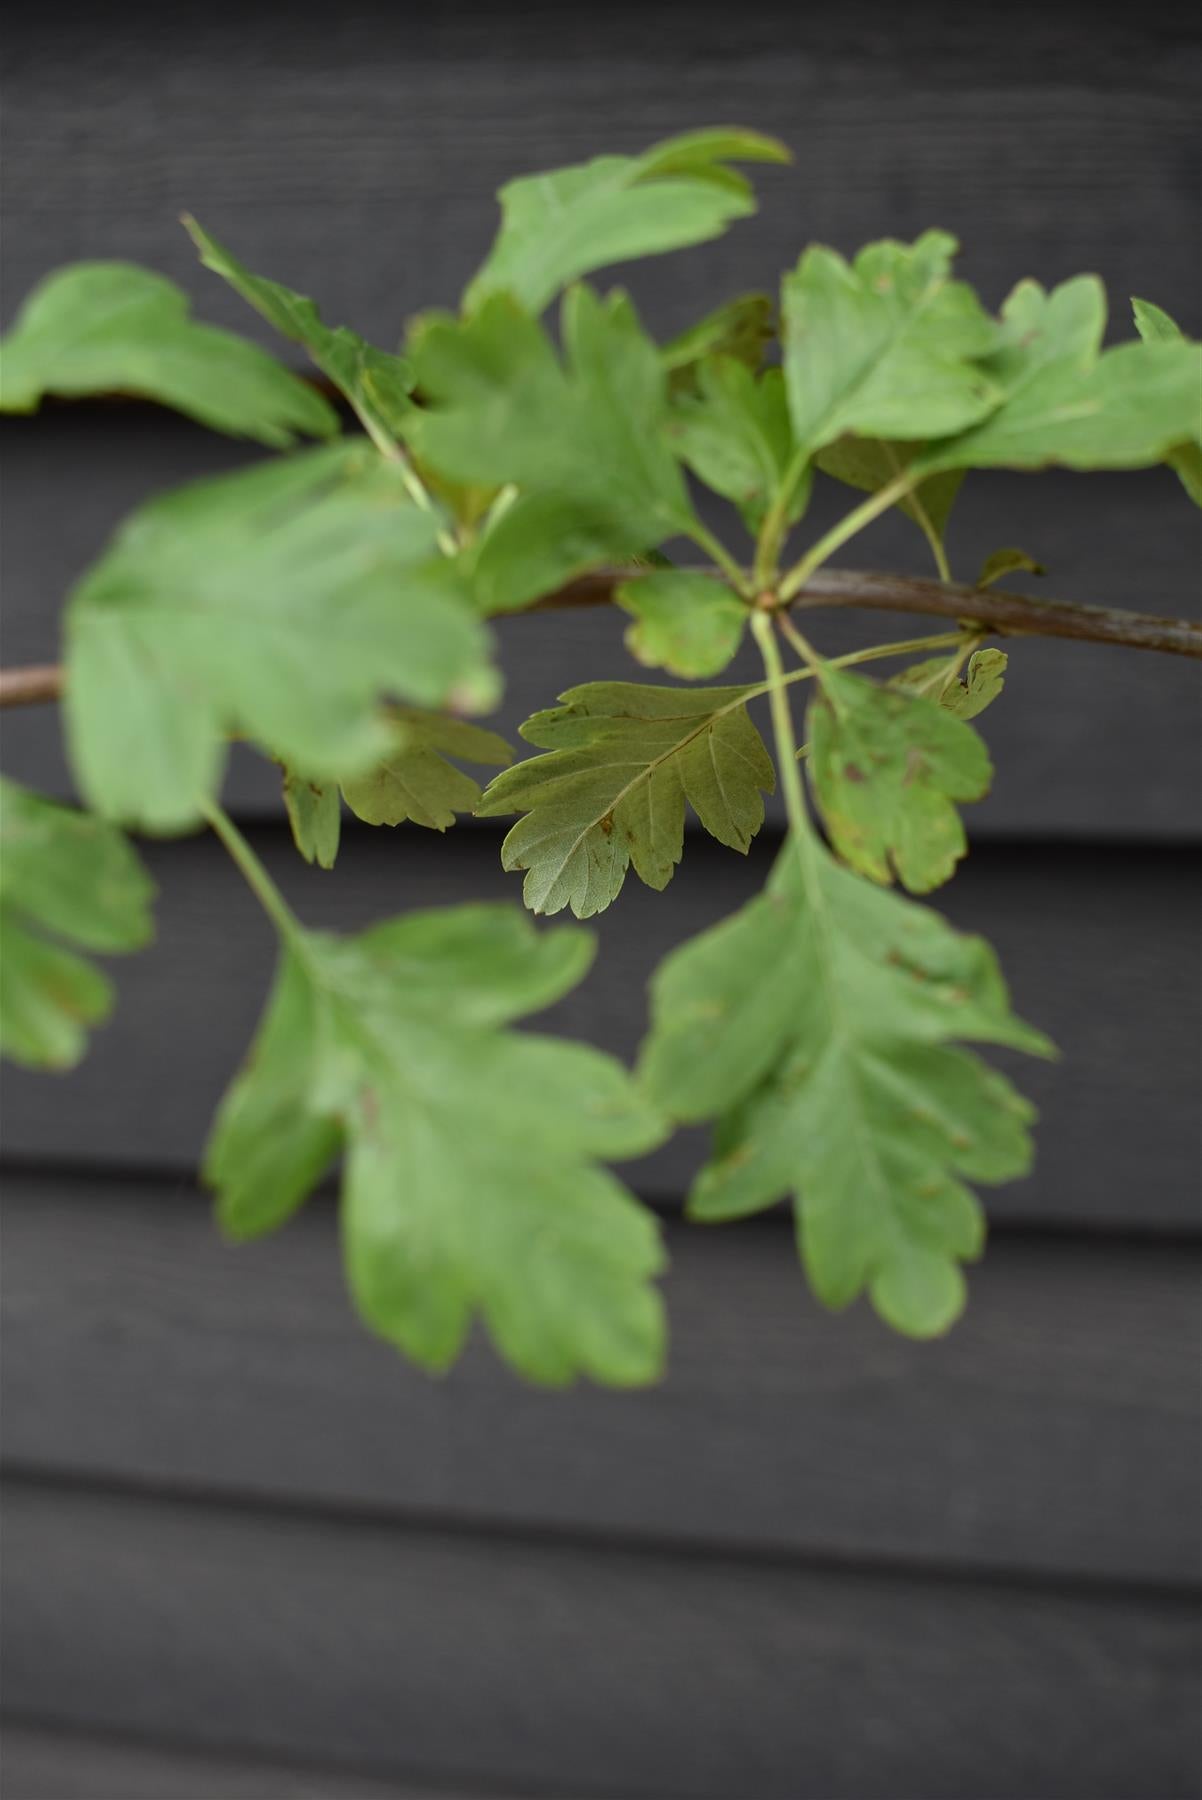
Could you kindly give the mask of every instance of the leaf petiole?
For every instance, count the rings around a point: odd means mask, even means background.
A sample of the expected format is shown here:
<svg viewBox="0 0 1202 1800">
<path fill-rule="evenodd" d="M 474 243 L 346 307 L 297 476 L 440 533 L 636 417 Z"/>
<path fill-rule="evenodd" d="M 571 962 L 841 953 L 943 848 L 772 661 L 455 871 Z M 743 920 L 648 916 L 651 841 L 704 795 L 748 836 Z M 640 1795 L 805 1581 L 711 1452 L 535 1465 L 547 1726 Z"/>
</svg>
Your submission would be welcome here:
<svg viewBox="0 0 1202 1800">
<path fill-rule="evenodd" d="M 907 494 L 922 477 L 911 468 L 901 472 L 897 477 L 847 514 L 825 533 L 783 578 L 777 591 L 780 599 L 786 601 L 792 598 L 837 549 Z"/>
<path fill-rule="evenodd" d="M 688 534 L 692 541 L 708 555 L 716 566 L 721 570 L 736 593 L 745 600 L 752 598 L 752 585 L 747 574 L 717 537 L 701 521 L 696 521 Z"/>
<path fill-rule="evenodd" d="M 301 939 L 303 929 L 251 847 L 222 808 L 214 802 L 203 800 L 200 804 L 201 812 L 230 855 L 263 908 L 285 941 L 295 946 Z"/>
<path fill-rule="evenodd" d="M 758 536 L 754 566 L 754 577 L 756 588 L 761 590 L 769 586 L 776 572 L 778 558 L 788 525 L 788 513 L 809 459 L 807 450 L 804 446 L 795 451 L 782 479 L 780 486 L 764 519 Z"/>
<path fill-rule="evenodd" d="M 764 661 L 779 771 L 790 829 L 798 841 L 799 848 L 808 838 L 810 829 L 803 787 L 797 760 L 797 747 L 787 689 L 790 678 L 785 674 L 770 615 L 759 610 L 752 617 L 752 630 Z M 793 678 L 815 672 L 808 669 L 796 673 Z"/>
</svg>

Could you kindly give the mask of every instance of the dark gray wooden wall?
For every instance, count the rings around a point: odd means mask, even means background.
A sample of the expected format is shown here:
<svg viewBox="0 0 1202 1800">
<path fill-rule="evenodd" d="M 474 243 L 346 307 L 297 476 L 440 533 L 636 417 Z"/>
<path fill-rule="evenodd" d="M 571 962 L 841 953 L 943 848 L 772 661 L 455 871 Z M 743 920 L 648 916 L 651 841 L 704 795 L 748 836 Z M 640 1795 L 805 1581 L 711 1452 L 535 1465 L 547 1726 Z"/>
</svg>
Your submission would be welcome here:
<svg viewBox="0 0 1202 1800">
<path fill-rule="evenodd" d="M 784 1219 L 703 1232 L 675 1220 L 700 1143 L 688 1135 L 633 1171 L 668 1221 L 673 1352 L 667 1383 L 646 1395 L 541 1395 L 516 1385 L 479 1345 L 445 1382 L 427 1382 L 357 1330 L 341 1290 L 332 1202 L 321 1198 L 280 1239 L 235 1252 L 215 1237 L 192 1176 L 210 1112 L 262 1003 L 270 942 L 234 873 L 202 838 L 151 850 L 163 897 L 157 947 L 120 968 L 121 1007 L 82 1069 L 65 1079 L 5 1076 L 5 1800 L 338 1800 L 423 1793 L 837 1800 L 1183 1800 L 1198 1789 L 1196 1610 L 1199 1564 L 1197 682 L 1191 666 L 1110 649 L 1016 646 L 1009 693 L 986 721 L 1001 773 L 946 907 L 999 943 L 1022 1010 L 1055 1033 L 1064 1061 L 1023 1075 L 1043 1111 L 1037 1173 L 989 1200 L 995 1235 L 962 1327 L 930 1347 L 893 1339 L 861 1309 L 831 1320 L 805 1296 Z M 186 205 L 248 259 L 386 343 L 417 306 L 453 300 L 491 233 L 493 187 L 507 175 L 723 119 L 779 131 L 797 150 L 795 169 L 763 176 L 763 215 L 720 244 L 635 271 L 634 289 L 656 329 L 676 329 L 712 294 L 767 282 L 809 237 L 842 246 L 940 223 L 963 235 L 966 270 L 996 304 L 1013 278 L 1100 270 L 1120 315 L 1132 290 L 1200 322 L 1195 35 L 1185 10 L 1033 5 L 594 5 L 246 7 L 17 7 L 7 35 L 4 316 L 48 267 L 82 255 L 142 258 L 184 280 L 214 320 L 256 326 L 194 261 L 173 219 Z M 58 406 L 2 430 L 5 660 L 53 656 L 62 596 L 122 512 L 152 490 L 247 459 L 245 450 L 137 406 Z M 962 573 L 999 542 L 1020 541 L 1049 564 L 1054 593 L 1169 612 L 1196 608 L 1200 532 L 1168 473 L 981 480 L 967 490 L 951 544 Z M 496 831 L 353 833 L 335 877 L 305 870 L 289 852 L 270 772 L 235 762 L 231 802 L 307 919 L 349 926 L 414 904 L 517 892 L 498 868 Z M 601 924 L 602 969 L 546 1022 L 628 1054 L 640 1034 L 644 977 L 663 950 L 752 893 L 772 853 L 778 817 L 747 861 L 696 839 L 666 896 L 632 887 Z M 508 726 L 570 681 L 623 673 L 619 622 L 602 614 L 507 621 Z M 5 720 L 5 770 L 68 793 L 52 715 Z M 894 523 L 856 558 L 916 568 L 917 548 Z M 817 626 L 831 647 L 863 640 L 872 621 Z"/>
</svg>

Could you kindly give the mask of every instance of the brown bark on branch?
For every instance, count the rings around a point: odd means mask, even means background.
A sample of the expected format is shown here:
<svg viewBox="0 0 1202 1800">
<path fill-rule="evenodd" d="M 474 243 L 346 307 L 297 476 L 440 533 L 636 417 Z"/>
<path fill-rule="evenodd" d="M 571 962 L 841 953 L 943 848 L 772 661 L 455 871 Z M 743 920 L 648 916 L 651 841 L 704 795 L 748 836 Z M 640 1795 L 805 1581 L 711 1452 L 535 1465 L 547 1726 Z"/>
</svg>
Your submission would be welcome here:
<svg viewBox="0 0 1202 1800">
<path fill-rule="evenodd" d="M 798 609 L 868 609 L 970 621 L 1000 636 L 1041 636 L 1110 644 L 1202 659 L 1202 624 L 1187 620 L 1019 595 L 994 588 L 980 589 L 917 578 L 842 569 L 818 571 L 790 603 Z M 647 570 L 612 569 L 581 576 L 524 610 L 538 611 L 611 604 L 616 586 Z M 0 670 L 0 708 L 57 700 L 63 689 L 63 671 L 54 664 Z"/>
<path fill-rule="evenodd" d="M 817 571 L 790 603 L 798 609 L 860 608 L 970 620 L 998 635 L 1037 635 L 1113 644 L 1202 658 L 1202 623 L 1026 596 L 993 588 L 980 589 L 919 578 L 838 569 Z M 535 603 L 531 611 L 604 604 L 612 600 L 615 587 L 641 571 L 606 570 L 585 575 Z"/>
<path fill-rule="evenodd" d="M 56 700 L 61 696 L 63 685 L 63 672 L 59 666 L 50 664 L 29 666 L 0 670 L 0 706 L 18 706 Z"/>
</svg>

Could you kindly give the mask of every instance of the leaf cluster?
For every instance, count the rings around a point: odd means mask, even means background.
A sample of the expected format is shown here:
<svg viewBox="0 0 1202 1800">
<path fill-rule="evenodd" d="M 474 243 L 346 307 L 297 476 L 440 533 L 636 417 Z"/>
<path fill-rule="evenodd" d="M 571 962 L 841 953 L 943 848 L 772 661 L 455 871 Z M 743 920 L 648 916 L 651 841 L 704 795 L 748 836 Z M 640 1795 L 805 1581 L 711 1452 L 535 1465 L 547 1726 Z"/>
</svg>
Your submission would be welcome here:
<svg viewBox="0 0 1202 1800">
<path fill-rule="evenodd" d="M 627 294 L 586 280 L 613 265 L 706 243 L 755 210 L 743 164 L 787 161 L 781 145 L 753 131 L 719 127 L 505 184 L 496 239 L 456 310 L 424 314 L 390 347 L 323 320 L 315 301 L 249 269 L 193 218 L 185 221 L 203 262 L 335 388 L 342 409 L 255 344 L 193 319 L 187 297 L 163 277 L 120 263 L 85 263 L 48 276 L 0 347 L 2 407 L 28 413 L 47 395 L 138 394 L 278 455 L 158 497 L 136 510 L 70 595 L 64 617 L 67 746 L 87 814 L 0 786 L 0 1045 L 21 1062 L 69 1065 L 110 1005 L 109 978 L 79 953 L 132 950 L 148 937 L 150 886 L 122 832 L 217 831 L 280 932 L 278 975 L 253 1047 L 221 1107 L 204 1164 L 225 1230 L 243 1238 L 279 1227 L 339 1163 L 347 1283 L 367 1325 L 430 1369 L 449 1365 L 476 1319 L 527 1378 L 645 1382 L 662 1366 L 661 1247 L 654 1219 L 599 1163 L 651 1149 L 676 1122 L 712 1122 L 715 1142 L 689 1201 L 696 1218 L 733 1218 L 791 1198 L 810 1285 L 832 1307 L 865 1293 L 890 1325 L 918 1336 L 946 1330 L 964 1303 L 962 1265 L 982 1249 L 982 1213 L 966 1183 L 1011 1180 L 1029 1167 L 1031 1107 L 968 1043 L 1048 1054 L 1045 1038 L 1014 1015 L 993 952 L 895 890 L 926 893 L 950 877 L 968 842 L 959 809 L 987 793 L 992 763 L 974 722 L 1002 694 L 1008 660 L 970 620 L 945 636 L 826 658 L 789 622 L 788 608 L 816 570 L 890 507 L 914 523 L 946 581 L 949 521 L 968 471 L 1169 467 L 1202 505 L 1201 351 L 1159 307 L 1135 300 L 1135 338 L 1106 348 L 1107 296 L 1089 273 L 1050 290 L 1024 279 L 995 316 L 953 271 L 956 241 L 941 229 L 857 251 L 806 246 L 772 295 L 741 293 L 657 344 Z M 336 863 L 344 807 L 366 826 L 447 830 L 460 814 L 515 817 L 501 850 L 533 913 L 598 914 L 618 899 L 628 872 L 662 890 L 681 861 L 689 816 L 720 843 L 745 854 L 779 784 L 789 827 L 766 890 L 739 912 L 670 955 L 653 981 L 651 1027 L 634 1076 L 597 1051 L 512 1028 L 584 977 L 592 940 L 572 926 L 539 931 L 514 908 L 479 906 L 405 915 L 344 939 L 301 925 L 218 803 L 229 742 L 242 738 L 283 768 L 283 800 L 300 855 L 323 870 Z M 502 690 L 488 621 L 615 564 L 630 656 L 679 684 L 590 679 L 526 721 L 524 761 L 483 722 Z M 852 490 L 850 511 L 796 554 L 817 481 Z M 1006 547 L 985 560 L 977 585 L 1042 571 L 1028 552 Z M 762 653 L 763 680 L 703 687 L 721 676 L 750 636 Z M 906 665 L 883 683 L 859 666 L 890 655 Z M 790 702 L 803 682 L 809 699 L 800 750 Z"/>
</svg>

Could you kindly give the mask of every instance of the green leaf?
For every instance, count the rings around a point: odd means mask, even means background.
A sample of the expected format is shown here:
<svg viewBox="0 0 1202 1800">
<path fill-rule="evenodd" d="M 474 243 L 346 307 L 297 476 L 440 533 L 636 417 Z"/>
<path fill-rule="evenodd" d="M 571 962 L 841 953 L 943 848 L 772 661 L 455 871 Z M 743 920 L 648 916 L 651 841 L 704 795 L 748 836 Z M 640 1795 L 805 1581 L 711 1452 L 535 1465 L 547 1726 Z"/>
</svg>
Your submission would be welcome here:
<svg viewBox="0 0 1202 1800">
<path fill-rule="evenodd" d="M 998 332 L 968 285 L 949 279 L 957 240 L 942 231 L 928 231 L 911 246 L 889 241 L 868 245 L 850 265 L 834 250 L 816 245 L 804 252 L 795 271 L 784 278 L 782 311 L 785 373 L 795 438 L 811 455 L 850 431 L 865 437 L 910 440 L 943 435 L 986 417 L 1002 400 L 1002 390 L 977 362 L 994 348 Z"/>
<path fill-rule="evenodd" d="M 477 811 L 486 817 L 520 810 L 527 815 L 506 836 L 501 854 L 506 869 L 527 869 L 523 899 L 535 913 L 554 913 L 568 905 L 579 919 L 603 911 L 620 893 L 629 865 L 647 886 L 664 889 L 682 855 L 686 801 L 717 840 L 744 853 L 764 820 L 761 791 L 774 791 L 774 770 L 760 737 L 745 711 L 745 698 L 759 690 L 737 687 L 689 690 L 600 681 L 576 687 L 559 696 L 563 705 L 534 715 L 521 729 L 524 738 L 549 752 L 507 770 L 491 782 Z"/>
<path fill-rule="evenodd" d="M 957 674 L 958 657 L 941 657 L 908 667 L 890 680 L 889 686 L 936 700 L 940 706 L 964 720 L 972 719 L 987 708 L 1002 692 L 1008 661 L 1007 654 L 995 648 L 988 648 L 971 654 L 963 682 Z"/>
<path fill-rule="evenodd" d="M 619 585 L 613 598 L 635 621 L 626 631 L 625 642 L 632 655 L 644 665 L 664 668 L 685 679 L 709 678 L 724 669 L 738 650 L 748 618 L 748 608 L 723 581 L 690 571 L 656 570 Z"/>
<path fill-rule="evenodd" d="M 727 302 L 667 343 L 661 349 L 661 360 L 669 376 L 669 389 L 674 395 L 694 391 L 700 367 L 712 357 L 732 357 L 753 371 L 759 371 L 766 346 L 776 335 L 773 302 L 767 294 L 749 293 Z"/>
<path fill-rule="evenodd" d="M 1153 303 L 1139 298 L 1132 298 L 1133 317 L 1140 338 L 1146 343 L 1163 342 L 1174 343 L 1188 340 L 1178 324 L 1166 311 Z"/>
<path fill-rule="evenodd" d="M 926 447 L 920 442 L 894 441 L 846 436 L 822 449 L 814 459 L 817 468 L 827 475 L 861 491 L 875 493 L 893 481 Z M 931 476 L 896 503 L 897 509 L 917 525 L 934 551 L 937 563 L 941 563 L 948 520 L 964 478 L 964 471 L 954 470 Z"/>
<path fill-rule="evenodd" d="M 455 823 L 456 812 L 472 813 L 483 795 L 478 783 L 445 759 L 449 756 L 486 765 L 507 765 L 512 759 L 511 747 L 498 734 L 465 721 L 430 712 L 403 710 L 396 717 L 394 743 L 385 759 L 367 775 L 343 784 L 343 793 L 354 814 L 371 825 L 396 825 L 407 820 L 442 832 Z"/>
<path fill-rule="evenodd" d="M 679 456 L 711 489 L 736 503 L 751 532 L 756 532 L 788 469 L 793 447 L 783 375 L 779 369 L 770 368 L 757 377 L 749 368 L 731 357 L 717 357 L 698 366 L 693 390 L 674 401 L 667 433 Z M 808 484 L 800 484 L 792 499 L 787 519 L 792 524 L 803 514 L 809 495 Z"/>
<path fill-rule="evenodd" d="M 987 792 L 993 772 L 986 747 L 971 726 L 931 701 L 827 666 L 808 710 L 809 775 L 834 848 L 854 868 L 881 884 L 891 882 L 894 870 L 910 891 L 925 892 L 947 880 L 968 844 L 954 803 L 979 799 Z"/>
<path fill-rule="evenodd" d="M 476 579 L 485 610 L 520 604 L 596 563 L 626 559 L 696 525 L 681 469 L 665 440 L 666 378 L 656 347 L 642 331 L 628 298 L 618 293 L 603 300 L 582 286 L 566 295 L 562 309 L 563 365 L 543 328 L 504 297 L 493 298 L 467 323 L 433 315 L 421 323 L 410 346 L 426 405 L 412 420 L 408 432 L 422 460 L 455 482 L 517 486 L 525 491 L 484 536 L 476 553 Z"/>
<path fill-rule="evenodd" d="M 1135 323 L 1141 339 L 1147 344 L 1190 342 L 1170 315 L 1152 303 L 1137 298 L 1132 301 Z M 1190 499 L 1202 508 L 1202 446 L 1194 442 L 1186 441 L 1170 450 L 1165 459 L 1178 475 Z"/>
<path fill-rule="evenodd" d="M 992 552 L 983 562 L 976 584 L 977 589 L 984 589 L 1011 573 L 1018 571 L 1040 576 L 1046 573 L 1046 568 L 1021 548 L 1007 547 Z"/>
<path fill-rule="evenodd" d="M 958 935 L 936 913 L 863 881 L 831 861 L 814 839 L 788 841 L 763 896 L 668 956 L 652 980 L 652 1030 L 641 1054 L 640 1077 L 653 1100 L 679 1121 L 720 1120 L 715 1156 L 689 1197 L 692 1216 L 712 1220 L 743 1216 L 795 1195 L 800 1249 L 814 1290 L 827 1305 L 842 1307 L 867 1288 L 878 1311 L 898 1329 L 920 1337 L 946 1330 L 960 1309 L 964 1292 L 957 1261 L 978 1255 L 984 1235 L 979 1208 L 960 1178 L 992 1183 L 1017 1177 L 1029 1168 L 1031 1108 L 1002 1076 L 950 1042 L 976 1040 L 1049 1055 L 1048 1041 L 1013 1016 L 992 950 L 981 939 Z"/>
<path fill-rule="evenodd" d="M 73 761 L 84 792 L 97 810 L 159 832 L 187 828 L 219 785 L 226 732 L 244 734 L 316 782 L 361 774 L 387 752 L 391 734 L 378 702 L 393 693 L 421 705 L 443 705 L 451 695 L 486 706 L 495 699 L 496 684 L 486 664 L 486 640 L 462 574 L 434 551 L 439 519 L 410 502 L 400 468 L 360 441 L 317 450 L 175 491 L 136 511 L 77 589 L 68 609 L 67 721 Z"/>
<path fill-rule="evenodd" d="M 1199 393 L 1202 382 L 1202 346 L 1176 342 L 1128 343 L 1099 354 L 1106 317 L 1105 291 L 1097 277 L 1081 276 L 1047 293 L 1035 281 L 1020 282 L 1004 304 L 1002 343 L 984 366 L 1005 394 L 1004 403 L 978 425 L 928 449 L 915 465 L 921 470 L 999 466 L 1030 469 L 1056 464 L 1078 469 L 1143 467 L 1163 460 L 1176 445 L 1195 440 L 1200 430 Z"/>
<path fill-rule="evenodd" d="M 283 779 L 283 796 L 295 846 L 306 861 L 327 870 L 332 869 L 336 859 L 340 837 L 340 805 L 337 784 L 314 782 L 286 768 Z"/>
<path fill-rule="evenodd" d="M 557 1387 L 582 1374 L 617 1386 L 649 1382 L 663 1366 L 663 1309 L 651 1279 L 664 1265 L 656 1221 L 593 1159 L 630 1157 L 660 1142 L 664 1127 L 619 1064 L 590 1047 L 501 1027 L 551 1003 L 579 981 L 592 957 L 592 939 L 573 930 L 539 934 L 509 906 L 473 905 L 408 915 L 349 938 L 297 931 L 285 946 L 276 987 L 246 1064 L 222 1104 L 206 1156 L 205 1178 L 218 1192 L 219 1219 L 230 1234 L 247 1238 L 283 1223 L 342 1150 L 341 1216 L 347 1276 L 356 1305 L 368 1325 L 426 1368 L 445 1369 L 455 1358 L 477 1313 L 502 1354 L 528 1379 Z"/>
<path fill-rule="evenodd" d="M 377 442 L 395 442 L 412 404 L 413 369 L 403 357 L 377 349 L 347 327 L 330 328 L 324 324 L 312 300 L 272 280 L 254 275 L 188 215 L 182 221 L 200 252 L 203 264 L 223 278 L 284 337 L 303 346 L 323 373 L 340 389 Z"/>
<path fill-rule="evenodd" d="M 168 279 L 128 263 L 79 263 L 53 273 L 30 295 L 0 350 L 0 411 L 32 413 L 46 393 L 72 397 L 111 391 L 126 392 L 166 404 L 216 430 L 287 449 L 299 434 L 325 438 L 338 433 L 338 418 L 323 398 L 257 347 L 225 330 L 191 321 L 187 296 Z"/>
<path fill-rule="evenodd" d="M 86 1028 L 102 1021 L 112 1008 L 112 987 L 106 975 L 57 941 L 104 954 L 133 950 L 148 942 L 152 934 L 150 907 L 154 887 L 125 838 L 110 825 L 36 795 L 8 779 L 0 777 L 0 1052 L 32 1068 L 67 1068 L 79 1061 L 86 1047 Z"/>
<path fill-rule="evenodd" d="M 781 163 L 790 160 L 788 151 L 777 141 L 754 132 L 731 128 L 695 132 L 660 142 L 638 156 L 606 156 L 559 170 L 511 180 L 498 191 L 503 220 L 488 257 L 464 294 L 464 307 L 473 311 L 495 294 L 506 291 L 531 313 L 540 313 L 558 290 L 582 276 L 607 265 L 701 243 L 720 235 L 729 223 L 756 211 L 749 183 L 726 165 L 730 160 Z"/>
</svg>

